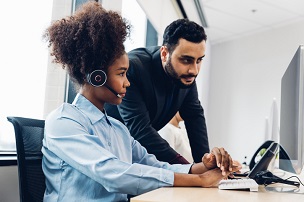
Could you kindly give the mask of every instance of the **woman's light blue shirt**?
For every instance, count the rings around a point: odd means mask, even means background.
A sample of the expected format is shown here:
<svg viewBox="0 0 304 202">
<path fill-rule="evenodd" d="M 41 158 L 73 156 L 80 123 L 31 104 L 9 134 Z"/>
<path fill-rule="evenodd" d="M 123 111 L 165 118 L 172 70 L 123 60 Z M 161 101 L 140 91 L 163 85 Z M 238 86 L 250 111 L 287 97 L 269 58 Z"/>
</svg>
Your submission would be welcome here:
<svg viewBox="0 0 304 202">
<path fill-rule="evenodd" d="M 154 155 L 148 154 L 145 148 L 130 135 L 128 130 L 122 123 L 103 113 L 82 95 L 78 94 L 72 104 L 65 103 L 55 110 L 46 118 L 42 152 L 44 156 L 42 164 L 43 170 L 46 177 L 46 189 L 44 197 L 44 201 L 78 201 L 90 202 L 93 201 L 127 201 L 127 194 L 136 195 L 141 194 L 160 187 L 173 185 L 174 177 L 174 172 L 184 173 L 188 173 L 191 165 L 171 165 L 167 163 L 158 161 Z"/>
</svg>

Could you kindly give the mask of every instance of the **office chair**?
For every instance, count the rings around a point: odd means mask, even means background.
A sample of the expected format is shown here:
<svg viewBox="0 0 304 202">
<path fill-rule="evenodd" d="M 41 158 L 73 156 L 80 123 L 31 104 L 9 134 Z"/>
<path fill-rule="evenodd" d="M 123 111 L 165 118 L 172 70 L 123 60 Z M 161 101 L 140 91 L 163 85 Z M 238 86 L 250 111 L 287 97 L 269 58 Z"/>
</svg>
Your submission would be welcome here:
<svg viewBox="0 0 304 202">
<path fill-rule="evenodd" d="M 42 141 L 44 134 L 44 129 L 45 121 L 36 119 L 17 117 L 7 116 L 8 121 L 12 123 L 14 127 L 16 142 L 17 158 L 18 168 L 19 182 L 20 202 L 37 202 L 43 201 L 43 199 L 45 188 L 45 178 L 44 174 L 42 170 L 42 154 L 41 150 L 42 146 Z"/>
</svg>

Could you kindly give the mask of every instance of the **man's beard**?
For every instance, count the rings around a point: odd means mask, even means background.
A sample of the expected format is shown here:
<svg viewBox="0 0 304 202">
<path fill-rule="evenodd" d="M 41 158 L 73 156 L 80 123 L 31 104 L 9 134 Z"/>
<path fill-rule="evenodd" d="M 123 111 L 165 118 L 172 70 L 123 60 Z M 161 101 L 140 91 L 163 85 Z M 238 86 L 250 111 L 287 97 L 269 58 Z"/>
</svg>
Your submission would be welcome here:
<svg viewBox="0 0 304 202">
<path fill-rule="evenodd" d="M 175 84 L 180 88 L 189 88 L 196 82 L 194 81 L 190 84 L 186 84 L 181 81 L 181 78 L 185 78 L 190 76 L 195 77 L 197 77 L 197 75 L 190 74 L 184 75 L 179 76 L 175 70 L 171 62 L 171 57 L 169 57 L 167 64 L 166 63 L 164 70 L 165 68 L 165 71 L 169 77 L 171 77 Z"/>
</svg>

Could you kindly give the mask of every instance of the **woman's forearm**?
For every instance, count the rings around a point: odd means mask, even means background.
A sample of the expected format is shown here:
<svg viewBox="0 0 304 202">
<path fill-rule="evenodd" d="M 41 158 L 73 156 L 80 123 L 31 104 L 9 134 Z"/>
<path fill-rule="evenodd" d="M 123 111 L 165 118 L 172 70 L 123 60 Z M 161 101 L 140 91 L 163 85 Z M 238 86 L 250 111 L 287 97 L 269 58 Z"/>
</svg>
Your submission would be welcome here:
<svg viewBox="0 0 304 202">
<path fill-rule="evenodd" d="M 203 187 L 207 187 L 216 186 L 221 179 L 226 176 L 223 176 L 221 170 L 218 168 L 214 168 L 216 169 L 209 170 L 201 174 L 191 174 L 175 173 L 174 176 L 174 182 L 173 186 L 196 187 L 195 186 Z"/>
</svg>

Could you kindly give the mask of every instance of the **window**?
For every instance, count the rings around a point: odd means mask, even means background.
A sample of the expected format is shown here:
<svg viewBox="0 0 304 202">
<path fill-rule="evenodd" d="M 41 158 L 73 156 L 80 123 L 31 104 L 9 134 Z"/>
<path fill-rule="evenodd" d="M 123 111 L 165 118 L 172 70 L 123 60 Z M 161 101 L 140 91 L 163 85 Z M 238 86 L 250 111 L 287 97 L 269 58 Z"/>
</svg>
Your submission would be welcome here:
<svg viewBox="0 0 304 202">
<path fill-rule="evenodd" d="M 46 43 L 42 41 L 42 35 L 45 29 L 50 23 L 52 19 L 58 19 L 69 15 L 72 11 L 72 4 L 84 2 L 85 0 L 72 1 L 53 0 L 29 0 L 27 1 L 19 0 L 13 1 L 3 1 L 1 5 L 3 9 L 0 13 L 0 21 L 2 28 L 0 39 L 1 44 L 0 48 L 1 60 L 1 71 L 0 88 L 2 95 L 0 110 L 0 151 L 15 151 L 15 143 L 14 130 L 12 124 L 6 120 L 6 116 L 18 116 L 41 119 L 44 119 L 46 115 L 64 101 L 66 85 L 65 84 L 66 76 L 65 71 L 50 64 L 49 54 Z M 129 0 L 125 1 L 121 1 L 122 15 L 129 20 L 133 27 L 131 34 L 131 38 L 125 42 L 126 52 L 138 47 L 143 47 L 147 45 L 149 39 L 150 45 L 156 45 L 155 37 L 156 31 L 146 37 L 146 29 L 151 30 L 151 26 L 147 20 L 146 15 L 139 5 L 136 0 Z M 151 35 L 153 39 L 151 44 Z M 112 0 L 108 2 L 114 3 Z M 52 12 L 53 6 L 55 10 Z"/>
<path fill-rule="evenodd" d="M 146 16 L 144 12 L 136 0 L 128 0 L 126 1 L 122 1 L 122 16 L 128 20 L 132 26 L 130 38 L 127 38 L 126 42 L 125 43 L 125 48 L 127 52 L 135 48 L 141 47 L 145 47 L 146 41 L 146 32 L 147 20 Z"/>
<path fill-rule="evenodd" d="M 17 0 L 13 1 L 5 1 L 1 2 L 0 22 L 1 26 L 0 48 L 1 62 L 1 71 L 0 88 L 1 92 L 0 117 L 0 151 L 8 151 L 15 150 L 15 138 L 12 124 L 7 121 L 6 116 L 17 116 L 37 118 L 43 118 L 47 66 L 48 62 L 48 55 L 47 44 L 42 41 L 42 35 L 44 30 L 49 24 L 51 20 L 53 0 L 30 0 L 26 1 L 22 0 Z"/>
</svg>

